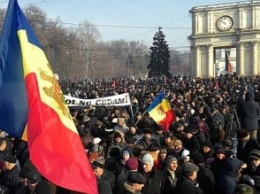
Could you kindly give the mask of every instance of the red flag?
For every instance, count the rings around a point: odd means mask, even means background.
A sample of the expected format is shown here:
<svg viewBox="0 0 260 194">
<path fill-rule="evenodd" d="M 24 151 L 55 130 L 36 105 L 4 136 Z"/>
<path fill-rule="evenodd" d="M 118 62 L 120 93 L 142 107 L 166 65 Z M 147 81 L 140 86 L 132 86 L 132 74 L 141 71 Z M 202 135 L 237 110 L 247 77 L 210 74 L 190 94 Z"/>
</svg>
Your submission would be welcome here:
<svg viewBox="0 0 260 194">
<path fill-rule="evenodd" d="M 0 53 L 1 53 L 1 76 L 3 77 L 0 84 L 1 90 L 6 88 L 22 86 L 25 91 L 25 95 L 6 93 L 3 95 L 8 95 L 9 100 L 2 98 L 3 92 L 0 96 L 0 103 L 5 104 L 5 111 L 12 113 L 4 122 L 8 123 L 13 122 L 11 117 L 23 109 L 25 117 L 21 117 L 19 123 L 21 125 L 16 128 L 3 125 L 3 129 L 17 136 L 22 135 L 22 131 L 25 125 L 27 126 L 28 144 L 30 156 L 32 162 L 43 176 L 53 183 L 67 189 L 90 194 L 98 194 L 96 179 L 82 143 L 70 114 L 69 110 L 63 99 L 63 95 L 46 57 L 36 36 L 31 28 L 29 23 L 19 6 L 16 0 L 10 0 L 9 3 L 1 41 Z M 16 95 L 25 100 L 20 104 L 12 104 Z M 8 72 L 16 72 L 9 76 Z M 18 75 L 24 79 L 17 79 Z M 3 101 L 8 100 L 9 104 Z M 0 118 L 3 122 L 5 118 Z"/>
<path fill-rule="evenodd" d="M 229 60 L 228 52 L 226 50 L 225 53 L 225 58 L 226 60 L 225 69 L 228 73 L 232 73 L 233 72 L 232 65 Z"/>
</svg>

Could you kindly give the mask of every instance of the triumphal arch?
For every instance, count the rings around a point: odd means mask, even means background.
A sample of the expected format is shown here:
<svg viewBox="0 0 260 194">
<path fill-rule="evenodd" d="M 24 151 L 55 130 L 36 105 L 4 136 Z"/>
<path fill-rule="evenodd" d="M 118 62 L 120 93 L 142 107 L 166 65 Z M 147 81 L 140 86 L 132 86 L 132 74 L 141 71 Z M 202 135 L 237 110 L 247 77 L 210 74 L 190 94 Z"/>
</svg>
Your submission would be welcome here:
<svg viewBox="0 0 260 194">
<path fill-rule="evenodd" d="M 255 75 L 260 74 L 260 69 L 259 65 L 260 61 L 260 1 L 248 1 L 243 2 L 193 7 L 190 11 L 192 18 L 192 33 L 189 37 L 191 45 L 191 76 L 198 77 L 216 77 L 216 49 L 227 49 L 236 48 L 236 68 L 235 72 L 239 75 L 243 76 L 246 75 Z"/>
</svg>

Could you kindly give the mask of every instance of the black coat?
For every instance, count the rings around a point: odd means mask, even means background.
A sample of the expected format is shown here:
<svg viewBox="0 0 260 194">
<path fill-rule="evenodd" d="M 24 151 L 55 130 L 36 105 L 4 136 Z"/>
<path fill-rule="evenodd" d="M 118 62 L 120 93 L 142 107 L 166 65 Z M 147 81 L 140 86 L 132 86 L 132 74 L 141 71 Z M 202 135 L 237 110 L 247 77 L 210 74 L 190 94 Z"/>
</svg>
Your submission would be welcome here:
<svg viewBox="0 0 260 194">
<path fill-rule="evenodd" d="M 240 102 L 238 105 L 238 117 L 240 118 L 241 128 L 244 128 L 250 131 L 253 131 L 258 129 L 258 121 L 260 114 L 260 108 L 258 103 L 254 101 L 254 93 L 252 92 L 247 92 L 245 97 L 245 101 Z"/>
<path fill-rule="evenodd" d="M 190 138 L 188 138 L 190 139 L 186 138 L 183 143 L 183 147 L 190 151 L 190 154 L 192 154 L 192 153 L 197 151 L 199 152 L 201 150 L 199 140 L 194 136 Z"/>
<path fill-rule="evenodd" d="M 258 166 L 255 170 L 251 164 L 250 162 L 247 166 L 247 168 L 242 171 L 242 173 L 243 175 L 251 177 L 253 179 L 255 184 L 254 187 L 256 191 L 255 194 L 256 194 L 260 193 L 260 166 Z M 242 176 L 241 181 L 243 183 L 247 183 L 248 185 L 248 179 L 242 178 L 245 176 Z"/>
<path fill-rule="evenodd" d="M 239 159 L 244 161 L 245 162 L 249 162 L 249 158 L 250 152 L 254 149 L 260 149 L 260 145 L 258 141 L 255 139 L 250 139 L 246 138 L 242 141 L 243 140 L 238 140 L 237 149 L 237 158 L 239 158 Z"/>
<path fill-rule="evenodd" d="M 161 194 L 166 194 L 173 193 L 175 189 L 177 181 L 177 179 L 178 179 L 180 175 L 179 175 L 180 173 L 176 171 L 175 174 L 175 178 L 174 180 L 170 172 L 166 167 L 165 169 L 163 169 L 162 173 L 163 175 L 162 190 Z"/>
<path fill-rule="evenodd" d="M 97 179 L 98 187 L 99 194 L 113 194 L 113 191 L 111 186 L 109 182 L 108 181 L 101 178 L 99 178 Z"/>
<path fill-rule="evenodd" d="M 199 185 L 205 194 L 209 193 L 209 194 L 213 192 L 215 187 L 215 179 L 213 174 L 212 171 L 203 164 L 197 166 L 199 166 L 199 172 L 198 170 L 197 178 Z"/>
<path fill-rule="evenodd" d="M 181 178 L 177 180 L 175 193 L 178 194 L 204 194 L 204 193 L 200 187 L 199 186 L 197 182 L 194 182 L 183 176 Z"/>
<path fill-rule="evenodd" d="M 142 193 L 145 194 L 160 194 L 161 192 L 162 183 L 163 179 L 162 173 L 161 171 L 156 169 L 157 168 L 153 168 L 151 172 L 147 173 L 144 172 L 140 172 L 146 177 L 147 181 L 142 190 Z"/>
<path fill-rule="evenodd" d="M 115 194 L 119 194 L 122 193 L 124 187 L 124 183 L 125 183 L 130 172 L 129 170 L 123 170 L 119 176 L 117 177 L 116 182 Z"/>
<path fill-rule="evenodd" d="M 9 188 L 10 193 L 13 193 L 17 188 L 20 183 L 20 179 L 19 175 L 20 171 L 20 168 L 16 165 L 13 169 L 4 171 L 1 173 L 0 182 L 0 184 L 5 186 Z"/>
</svg>

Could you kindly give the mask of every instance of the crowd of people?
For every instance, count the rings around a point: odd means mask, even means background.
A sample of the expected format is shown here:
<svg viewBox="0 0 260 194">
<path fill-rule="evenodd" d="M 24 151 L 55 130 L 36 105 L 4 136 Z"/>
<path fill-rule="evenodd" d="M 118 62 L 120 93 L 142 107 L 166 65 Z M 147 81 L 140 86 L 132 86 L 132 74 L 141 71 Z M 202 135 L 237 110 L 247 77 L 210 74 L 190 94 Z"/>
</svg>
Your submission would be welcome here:
<svg viewBox="0 0 260 194">
<path fill-rule="evenodd" d="M 97 107 L 88 105 L 83 107 L 70 107 L 71 114 L 76 126 L 97 181 L 99 194 L 126 194 L 130 193 L 141 194 L 221 194 L 229 194 L 260 193 L 260 132 L 258 134 L 260 110 L 259 106 L 260 98 L 260 76 L 240 76 L 228 74 L 213 78 L 197 78 L 176 76 L 171 78 L 161 77 L 142 79 L 116 78 L 109 80 L 98 79 L 93 81 L 81 80 L 70 80 L 60 81 L 60 85 L 64 95 L 87 99 L 93 99 L 125 93 L 129 93 L 131 101 L 131 106 L 115 106 Z M 33 193 L 44 194 L 55 193 L 59 194 L 74 193 L 74 192 L 55 186 L 43 177 L 41 175 L 30 161 L 28 148 L 26 142 L 10 137 L 4 131 L 0 131 L 0 159 L 2 165 L 0 175 L 0 193 L 21 194 Z M 155 123 L 146 110 L 160 92 L 164 92 L 166 98 L 170 104 L 175 115 L 175 119 L 167 130 Z"/>
</svg>

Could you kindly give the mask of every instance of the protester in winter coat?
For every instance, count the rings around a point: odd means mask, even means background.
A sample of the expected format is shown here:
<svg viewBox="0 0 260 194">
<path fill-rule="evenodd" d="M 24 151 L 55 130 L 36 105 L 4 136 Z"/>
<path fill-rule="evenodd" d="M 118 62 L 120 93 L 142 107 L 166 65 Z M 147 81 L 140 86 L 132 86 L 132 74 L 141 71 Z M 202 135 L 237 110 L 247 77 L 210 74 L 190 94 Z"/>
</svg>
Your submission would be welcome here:
<svg viewBox="0 0 260 194">
<path fill-rule="evenodd" d="M 146 153 L 142 158 L 142 174 L 146 179 L 147 181 L 144 186 L 142 190 L 142 193 L 145 194 L 160 194 L 161 192 L 161 187 L 163 179 L 163 177 L 161 171 L 155 168 L 154 165 L 154 159 L 151 154 Z"/>
<path fill-rule="evenodd" d="M 117 178 L 116 185 L 115 194 L 119 194 L 122 193 L 124 187 L 124 183 L 126 182 L 128 175 L 132 172 L 137 172 L 139 167 L 138 166 L 138 160 L 136 158 L 132 157 L 130 158 L 126 161 L 124 169 L 121 173 Z"/>
<path fill-rule="evenodd" d="M 245 168 L 246 168 L 246 164 L 242 161 L 236 158 L 228 158 L 225 162 L 224 167 L 217 181 L 216 182 L 216 194 L 234 194 L 237 183 L 238 184 L 241 174 L 242 169 Z"/>
<path fill-rule="evenodd" d="M 250 161 L 248 164 L 246 169 L 242 172 L 243 174 L 241 182 L 247 184 L 251 185 L 252 186 L 256 189 L 256 193 L 260 193 L 260 150 L 256 149 L 255 149 L 251 151 L 249 156 L 250 160 Z"/>
<path fill-rule="evenodd" d="M 237 132 L 237 137 L 238 141 L 237 146 L 237 158 L 246 162 L 247 163 L 248 163 L 249 155 L 251 151 L 251 150 L 256 149 L 260 149 L 260 145 L 257 139 L 251 138 L 248 131 L 244 129 L 242 129 Z"/>
<path fill-rule="evenodd" d="M 177 180 L 175 193 L 178 194 L 204 194 L 197 181 L 197 174 L 199 170 L 199 167 L 194 164 L 190 162 L 186 163 L 185 162 L 182 166 L 182 174 L 181 178 Z"/>
<path fill-rule="evenodd" d="M 147 181 L 146 179 L 141 173 L 137 172 L 130 172 L 130 173 L 127 178 L 127 180 L 124 184 L 124 186 L 123 191 L 119 194 L 141 194 L 144 193 L 140 191 L 142 191 L 142 189 Z"/>
<path fill-rule="evenodd" d="M 215 188 L 215 179 L 213 174 L 211 170 L 205 165 L 204 158 L 202 154 L 198 152 L 194 152 L 191 156 L 191 160 L 193 160 L 194 164 L 196 164 L 199 168 L 198 174 L 197 175 L 197 179 L 200 186 L 204 193 L 207 194 L 207 193 L 209 194 L 213 193 L 213 192 Z"/>
<path fill-rule="evenodd" d="M 238 109 L 237 113 L 239 118 L 240 118 L 241 128 L 244 128 L 250 132 L 250 137 L 253 138 L 257 139 L 258 122 L 260 114 L 260 108 L 258 103 L 254 101 L 254 99 L 255 97 L 253 92 L 252 91 L 248 91 L 245 96 L 245 101 L 240 102 L 238 105 Z"/>
<path fill-rule="evenodd" d="M 177 179 L 178 179 L 180 175 L 180 171 L 178 169 L 178 161 L 176 157 L 170 155 L 166 158 L 165 162 L 165 166 L 166 165 L 162 172 L 162 173 L 164 177 L 162 185 L 162 190 L 161 194 L 166 194 L 174 192 L 176 185 Z"/>
</svg>

